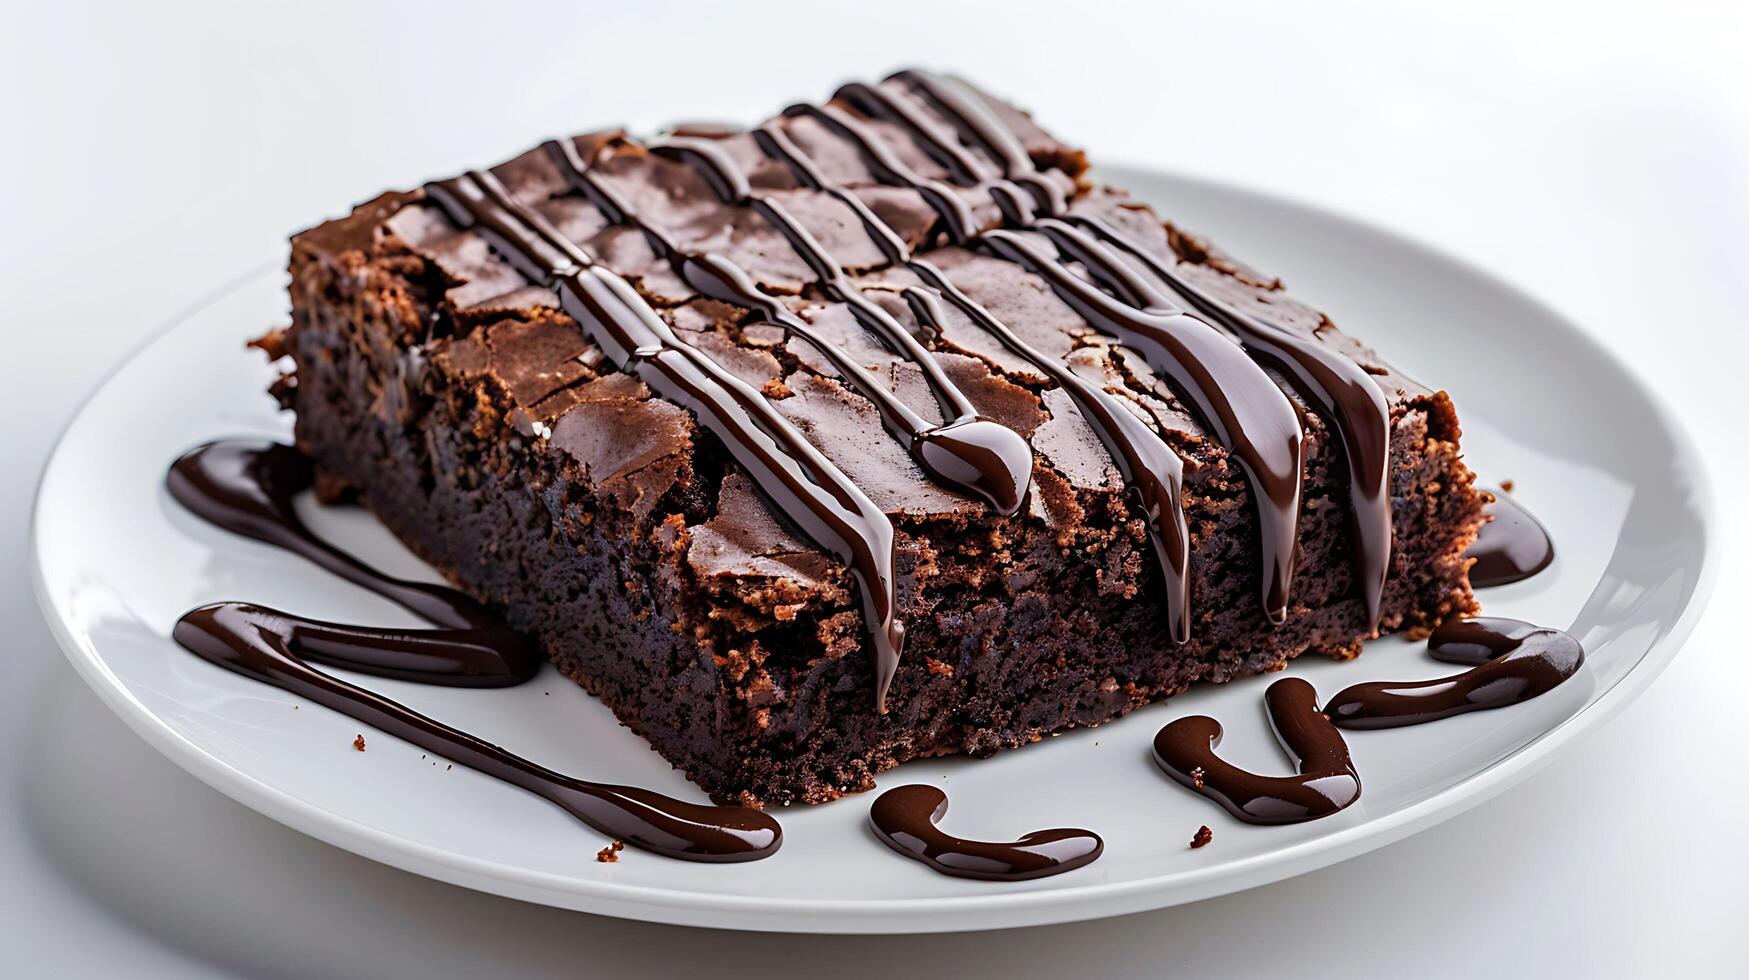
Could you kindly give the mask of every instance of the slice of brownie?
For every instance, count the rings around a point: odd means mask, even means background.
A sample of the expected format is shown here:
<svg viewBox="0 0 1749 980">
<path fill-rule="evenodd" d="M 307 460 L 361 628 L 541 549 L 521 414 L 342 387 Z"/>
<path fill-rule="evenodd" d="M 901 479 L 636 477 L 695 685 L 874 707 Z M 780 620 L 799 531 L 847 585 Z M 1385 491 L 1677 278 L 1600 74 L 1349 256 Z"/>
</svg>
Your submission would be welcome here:
<svg viewBox="0 0 1749 980">
<path fill-rule="evenodd" d="M 1274 669 L 1306 650 L 1348 658 L 1379 631 L 1420 631 L 1475 608 L 1462 555 L 1480 525 L 1482 498 L 1459 455 L 1459 425 L 1448 397 L 1408 379 L 1267 277 L 1087 175 L 1085 159 L 1012 108 L 953 81 L 907 72 L 874 86 L 848 86 L 823 109 L 799 106 L 752 132 L 684 135 L 650 146 L 610 132 L 541 147 L 484 173 L 381 197 L 292 239 L 292 326 L 277 338 L 296 368 L 277 388 L 331 493 L 350 487 L 411 548 L 541 642 L 553 661 L 720 802 L 813 803 L 872 787 L 874 774 L 913 757 L 1016 747 L 1068 727 L 1098 724 L 1188 687 Z M 959 411 L 1023 437 L 1033 454 L 1013 513 L 952 474 L 979 449 L 931 462 L 926 443 Z M 661 396 L 654 336 L 702 379 L 703 401 Z M 629 317 L 633 341 L 601 343 L 613 326 L 582 280 Z M 864 516 L 856 534 L 814 519 L 829 512 Z M 886 552 L 858 559 L 848 551 L 885 535 Z"/>
</svg>

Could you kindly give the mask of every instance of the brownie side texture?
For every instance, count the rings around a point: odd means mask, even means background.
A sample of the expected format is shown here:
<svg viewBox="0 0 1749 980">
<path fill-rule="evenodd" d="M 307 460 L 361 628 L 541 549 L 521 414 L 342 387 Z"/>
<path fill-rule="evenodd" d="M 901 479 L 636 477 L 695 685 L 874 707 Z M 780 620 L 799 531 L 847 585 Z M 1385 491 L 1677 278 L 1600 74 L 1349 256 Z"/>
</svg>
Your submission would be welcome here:
<svg viewBox="0 0 1749 980">
<path fill-rule="evenodd" d="M 885 714 L 877 713 L 858 592 L 843 566 L 784 523 L 708 431 L 602 359 L 545 288 L 522 279 L 480 236 L 455 227 L 418 192 L 386 195 L 293 240 L 292 325 L 281 340 L 296 368 L 281 397 L 297 412 L 297 440 L 338 486 L 350 486 L 413 550 L 538 639 L 556 664 L 720 802 L 813 803 L 872 787 L 874 774 L 913 757 L 1016 747 L 1069 727 L 1096 725 L 1189 686 L 1272 670 L 1305 651 L 1349 658 L 1371 634 L 1353 569 L 1347 468 L 1341 441 L 1296 394 L 1307 438 L 1298 559 L 1287 622 L 1273 627 L 1261 612 L 1256 514 L 1241 471 L 1139 357 L 1090 328 L 1039 279 L 986 253 L 942 244 L 933 212 L 915 192 L 882 185 L 855 154 L 805 118 L 774 122 L 973 297 L 1025 338 L 1121 396 L 1187 459 L 1184 502 L 1192 540 L 1192 641 L 1171 644 L 1146 531 L 1104 449 L 1062 392 L 964 318 L 951 319 L 931 346 L 979 411 L 1028 437 L 1037 455 L 1029 504 L 1011 519 L 927 482 L 861 397 L 848 390 L 813 349 L 736 309 L 692 294 L 631 230 L 613 226 L 534 152 L 493 169 L 511 192 L 632 283 L 679 333 L 760 390 L 891 517 L 897 531 L 901 613 L 910 633 Z M 1391 400 L 1393 556 L 1380 631 L 1420 631 L 1475 608 L 1462 555 L 1479 526 L 1482 499 L 1459 455 L 1459 425 L 1448 398 L 1405 377 L 1263 276 L 1113 190 L 1088 182 L 1082 156 L 998 103 L 1035 162 L 1071 187 L 1072 209 L 1116 223 L 1223 301 L 1344 350 L 1369 369 Z M 616 133 L 578 138 L 579 154 L 681 241 L 728 255 L 925 415 L 936 411 L 915 367 L 890 353 L 825 296 L 783 239 L 747 210 L 720 204 L 694 172 Z M 895 290 L 916 280 L 885 264 L 845 206 L 801 187 L 747 137 L 720 142 L 907 326 L 917 326 Z M 946 176 L 905 134 L 868 120 L 919 174 Z M 980 222 L 1000 223 L 985 188 L 961 187 Z"/>
</svg>

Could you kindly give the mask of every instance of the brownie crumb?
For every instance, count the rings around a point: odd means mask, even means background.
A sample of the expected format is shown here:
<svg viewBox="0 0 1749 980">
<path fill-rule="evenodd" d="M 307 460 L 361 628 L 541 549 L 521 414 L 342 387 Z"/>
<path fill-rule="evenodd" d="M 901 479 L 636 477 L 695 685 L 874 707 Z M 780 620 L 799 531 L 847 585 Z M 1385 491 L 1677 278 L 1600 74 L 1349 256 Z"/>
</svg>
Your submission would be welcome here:
<svg viewBox="0 0 1749 980">
<path fill-rule="evenodd" d="M 1190 848 L 1195 849 L 1201 848 L 1209 844 L 1212 840 L 1212 831 L 1206 824 L 1199 827 L 1189 844 Z"/>
<path fill-rule="evenodd" d="M 602 863 L 616 863 L 619 859 L 618 852 L 624 849 L 624 842 L 616 839 L 597 853 L 596 860 Z"/>
<path fill-rule="evenodd" d="M 1513 491 L 1515 487 L 1515 480 L 1507 479 L 1500 481 L 1499 485 L 1502 490 L 1509 493 Z"/>
<path fill-rule="evenodd" d="M 355 737 L 352 744 L 356 751 L 363 752 L 367 749 L 364 735 L 360 734 Z"/>
<path fill-rule="evenodd" d="M 1195 789 L 1202 790 L 1205 784 L 1204 777 L 1205 773 L 1203 767 L 1195 767 L 1191 772 L 1192 785 Z"/>
</svg>

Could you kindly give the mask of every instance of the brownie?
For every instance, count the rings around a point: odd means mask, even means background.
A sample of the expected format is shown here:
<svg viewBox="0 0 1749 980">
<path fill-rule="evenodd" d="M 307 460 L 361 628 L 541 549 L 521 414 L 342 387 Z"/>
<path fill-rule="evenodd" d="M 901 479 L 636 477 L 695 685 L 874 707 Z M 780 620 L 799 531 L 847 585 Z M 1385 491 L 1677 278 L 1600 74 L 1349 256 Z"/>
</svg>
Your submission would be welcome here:
<svg viewBox="0 0 1749 980">
<path fill-rule="evenodd" d="M 747 133 L 715 128 L 651 145 L 608 131 L 538 148 L 468 180 L 509 198 L 491 214 L 458 212 L 452 183 L 384 195 L 292 239 L 291 326 L 263 346 L 289 353 L 293 368 L 275 387 L 330 495 L 355 494 L 414 551 L 539 641 L 553 662 L 719 802 L 816 803 L 872 787 L 875 774 L 914 757 L 961 753 L 985 756 L 1068 728 L 1097 725 L 1204 680 L 1219 682 L 1274 669 L 1306 651 L 1347 659 L 1380 632 L 1418 632 L 1475 609 L 1463 554 L 1480 526 L 1483 497 L 1460 458 L 1458 421 L 1448 397 L 1405 376 L 1262 273 L 1089 175 L 1085 157 L 1006 103 L 956 84 L 988 111 L 974 125 L 916 74 L 846 88 L 821 111 L 796 108 Z M 1214 303 L 1196 328 L 1232 334 L 1231 313 L 1361 366 L 1384 399 L 1389 557 L 1369 606 L 1354 465 L 1331 411 L 1279 362 L 1257 358 L 1301 430 L 1299 494 L 1290 511 L 1292 583 L 1274 617 L 1265 600 L 1268 502 L 1202 393 L 1094 317 L 987 231 L 1055 252 L 1065 241 L 1035 228 L 1026 195 L 1073 227 L 1119 229 L 1133 250 L 1124 267 Z M 657 393 L 620 350 L 609 355 L 536 252 L 603 271 L 675 338 L 774 408 L 776 423 L 823 455 L 826 476 L 860 492 L 891 536 L 889 588 L 905 638 L 883 699 L 870 596 L 880 587 L 804 521 L 715 420 Z M 1134 415 L 1180 462 L 1186 629 L 1174 634 L 1171 572 L 1155 537 L 1179 515 L 1153 516 L 1063 380 L 994 335 L 966 306 L 919 303 L 920 274 L 871 233 L 870 216 L 1023 342 Z M 864 387 L 872 378 L 932 428 L 949 421 L 931 372 L 872 327 L 871 303 L 911 335 L 977 414 L 1026 440 L 1033 463 L 1013 512 L 926 474 Z M 705 255 L 744 271 L 763 299 L 738 304 L 687 273 Z M 1113 302 L 1135 299 L 1063 247 L 1061 263 Z M 813 264 L 768 206 L 774 203 L 846 272 Z M 731 195 L 700 157 L 732 165 L 746 185 Z M 805 154 L 812 171 L 775 151 L 782 144 Z M 993 119 L 1013 142 L 984 138 Z M 873 155 L 848 133 L 879 141 Z"/>
</svg>

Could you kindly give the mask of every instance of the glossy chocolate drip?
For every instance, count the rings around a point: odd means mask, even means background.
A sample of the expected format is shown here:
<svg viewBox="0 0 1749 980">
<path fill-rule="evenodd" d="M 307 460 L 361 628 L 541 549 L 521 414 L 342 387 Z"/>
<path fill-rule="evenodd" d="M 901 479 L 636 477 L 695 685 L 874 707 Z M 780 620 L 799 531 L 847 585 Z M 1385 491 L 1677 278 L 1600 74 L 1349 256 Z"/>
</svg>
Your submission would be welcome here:
<svg viewBox="0 0 1749 980">
<path fill-rule="evenodd" d="M 1004 176 L 1024 186 L 1033 196 L 1039 213 L 1049 217 L 1061 214 L 1067 206 L 1062 188 L 1040 173 L 1015 135 L 990 109 L 978 95 L 956 80 L 913 69 L 896 73 L 889 78 L 907 82 L 931 100 L 939 111 L 956 126 L 962 136 L 977 143 L 1001 165 Z"/>
<path fill-rule="evenodd" d="M 1150 365 L 1172 378 L 1216 436 L 1245 470 L 1257 505 L 1264 560 L 1261 594 L 1265 613 L 1273 623 L 1285 621 L 1294 563 L 1303 469 L 1303 435 L 1296 411 L 1272 379 L 1235 344 L 1214 328 L 1179 309 L 1149 307 L 1152 297 L 1134 294 L 1135 276 L 1104 246 L 1063 223 L 1050 224 L 1051 237 L 1061 254 L 1053 255 L 1033 239 L 1007 230 L 990 231 L 981 237 L 993 251 L 1038 275 L 1083 319 L 1140 352 Z M 1129 294 L 1119 301 L 1070 269 L 1062 254 L 1081 262 L 1107 286 Z"/>
<path fill-rule="evenodd" d="M 295 552 L 326 570 L 401 605 L 437 625 L 450 628 L 502 629 L 501 622 L 489 609 L 458 590 L 442 585 L 402 580 L 383 574 L 314 535 L 294 511 L 293 497 L 312 486 L 315 474 L 312 462 L 292 446 L 258 439 L 232 439 L 203 444 L 176 459 L 166 477 L 166 487 L 175 499 L 194 514 L 229 531 Z"/>
<path fill-rule="evenodd" d="M 640 229 L 683 281 L 704 296 L 747 309 L 799 337 L 822 353 L 850 386 L 874 404 L 887 431 L 904 446 L 927 476 L 940 485 L 984 499 L 1005 516 L 1018 511 L 1031 478 L 1031 448 L 1014 432 L 977 416 L 956 388 L 944 404 L 951 420 L 933 427 L 836 345 L 825 339 L 777 298 L 761 290 L 751 275 L 717 253 L 693 254 L 680 249 L 668 234 L 639 217 L 593 173 L 572 144 L 553 141 L 544 146 L 572 185 L 584 191 L 610 221 Z M 736 202 L 748 196 L 743 178 L 738 187 L 725 178 L 712 182 L 718 194 Z"/>
<path fill-rule="evenodd" d="M 1186 390 L 1197 410 L 1246 471 L 1257 500 L 1265 566 L 1260 584 L 1264 611 L 1272 623 L 1285 620 L 1298 537 L 1298 517 L 1303 469 L 1303 437 L 1293 405 L 1263 370 L 1216 329 L 1181 310 L 1145 310 L 1135 295 L 1121 303 L 1074 273 L 1063 262 L 1027 238 L 1002 230 L 971 237 L 964 201 L 937 182 L 924 181 L 911 171 L 865 126 L 840 108 L 799 105 L 786 109 L 786 116 L 812 115 L 855 146 L 879 181 L 915 188 L 940 212 L 956 241 L 984 243 L 1002 258 L 1017 262 L 1048 281 L 1065 302 L 1096 327 L 1118 336 Z M 1103 246 L 1088 239 L 1074 257 L 1087 263 L 1108 282 L 1137 278 Z M 992 191 L 1011 223 L 1025 216 L 1017 194 Z M 902 104 L 889 94 L 862 88 L 840 90 L 891 109 Z M 1062 225 L 1057 238 L 1079 233 Z"/>
<path fill-rule="evenodd" d="M 1195 310 L 1236 334 L 1249 349 L 1282 369 L 1304 396 L 1335 422 L 1347 453 L 1356 535 L 1356 561 L 1369 621 L 1377 626 L 1384 582 L 1389 573 L 1392 525 L 1388 487 L 1390 411 L 1383 394 L 1364 369 L 1352 359 L 1312 339 L 1300 337 L 1230 307 L 1182 277 L 1134 239 L 1098 217 L 1071 214 L 1065 217 L 1132 255 Z M 1041 174 L 1014 134 L 977 93 L 957 81 L 914 69 L 892 75 L 922 93 L 968 140 L 979 146 L 1000 165 L 1005 176 L 1026 186 L 1044 215 L 1059 215 L 1066 209 L 1059 189 Z M 1014 202 L 1006 200 L 1001 188 L 992 188 L 1010 224 L 1023 224 Z M 1180 303 L 1146 287 L 1140 299 L 1156 306 L 1178 307 Z"/>
<path fill-rule="evenodd" d="M 527 278 L 554 286 L 564 309 L 616 366 L 635 375 L 656 394 L 692 411 L 723 443 L 773 505 L 812 540 L 845 560 L 860 586 L 871 641 L 877 708 L 884 711 L 885 697 L 903 649 L 904 626 L 898 621 L 893 528 L 885 514 L 758 392 L 680 339 L 623 278 L 599 266 L 537 213 L 516 203 L 491 174 L 478 173 L 426 186 L 427 192 L 460 226 L 478 226 Z M 627 220 L 617 198 L 603 186 L 596 201 L 613 221 Z M 584 187 L 597 186 L 585 173 L 576 172 Z"/>
<path fill-rule="evenodd" d="M 1362 788 L 1343 737 L 1318 708 L 1315 689 L 1303 679 L 1290 677 L 1273 682 L 1264 698 L 1275 737 L 1294 761 L 1298 776 L 1263 776 L 1226 763 L 1213 750 L 1222 737 L 1221 723 L 1207 716 L 1190 716 L 1170 722 L 1154 737 L 1154 759 L 1176 781 L 1216 801 L 1241 821 L 1258 824 L 1294 823 L 1329 816 L 1358 800 Z"/>
<path fill-rule="evenodd" d="M 936 825 L 949 808 L 946 794 L 934 786 L 916 784 L 898 787 L 880 794 L 871 807 L 870 821 L 878 837 L 896 851 L 947 875 L 984 880 L 1015 881 L 1046 877 L 1079 868 L 1097 859 L 1103 850 L 1103 839 L 1088 830 L 1055 829 L 1030 832 L 1014 842 L 989 842 L 969 840 L 944 833 Z"/>
<path fill-rule="evenodd" d="M 1134 494 L 1147 523 L 1151 545 L 1163 576 L 1170 637 L 1179 644 L 1189 639 L 1189 537 L 1181 504 L 1182 461 L 1157 433 L 1103 388 L 1075 374 L 1067 364 L 1028 345 L 1010 328 L 971 299 L 932 263 L 913 257 L 902 238 L 849 189 L 830 183 L 810 158 L 779 129 L 769 125 L 754 132 L 766 154 L 784 163 L 804 187 L 829 193 L 849 207 L 890 264 L 907 266 L 929 289 L 908 288 L 903 294 L 922 327 L 938 333 L 944 320 L 939 297 L 944 298 L 1013 353 L 1025 359 L 1065 391 L 1111 455 L 1127 488 Z"/>
<path fill-rule="evenodd" d="M 1333 723 L 1344 728 L 1373 729 L 1414 725 L 1473 711 L 1493 709 L 1521 703 L 1544 694 L 1575 674 L 1584 662 L 1583 649 L 1577 640 L 1562 631 L 1504 618 L 1479 618 L 1449 621 L 1434 631 L 1428 643 L 1433 658 L 1448 662 L 1477 665 L 1464 673 L 1420 682 L 1373 682 L 1354 685 L 1338 693 L 1324 709 Z"/>
<path fill-rule="evenodd" d="M 931 353 L 884 309 L 865 297 L 844 273 L 844 267 L 777 202 L 753 193 L 744 174 L 720 147 L 701 140 L 674 140 L 651 147 L 653 151 L 691 162 L 726 204 L 753 209 L 784 236 L 796 253 L 818 277 L 821 288 L 831 300 L 847 304 L 860 324 L 896 353 L 918 367 L 947 421 L 942 427 L 908 429 L 909 450 L 923 468 L 943 482 L 982 497 L 1006 517 L 1018 512 L 1031 478 L 1032 452 L 1025 440 L 1011 430 L 978 415 L 974 406 L 948 377 Z M 823 351 L 842 372 L 846 360 L 855 371 L 863 370 L 776 300 L 760 292 L 758 311 Z M 866 378 L 885 398 L 896 401 L 874 378 Z"/>
<path fill-rule="evenodd" d="M 546 658 L 527 637 L 503 626 L 430 629 L 406 629 L 367 627 L 316 620 L 252 604 L 229 602 L 202 607 L 213 616 L 223 609 L 227 628 L 245 629 L 272 635 L 310 661 L 376 676 L 440 686 L 480 688 L 514 687 L 534 677 Z"/>
<path fill-rule="evenodd" d="M 1283 370 L 1298 391 L 1334 422 L 1342 439 L 1350 475 L 1350 501 L 1354 519 L 1357 570 L 1370 623 L 1376 628 L 1380 614 L 1383 588 L 1391 566 L 1392 516 L 1388 483 L 1391 422 L 1390 409 L 1382 391 L 1362 366 L 1347 356 L 1314 339 L 1302 337 L 1234 309 L 1182 277 L 1136 241 L 1101 218 L 1075 215 L 1068 219 L 1140 260 L 1150 271 L 1200 313 L 1234 333 L 1251 352 Z"/>
<path fill-rule="evenodd" d="M 179 644 L 214 664 L 326 706 L 420 747 L 545 798 L 605 834 L 659 854 L 692 861 L 723 862 L 756 860 L 774 854 L 782 840 L 781 828 L 771 816 L 748 808 L 691 804 L 639 788 L 589 782 L 564 776 L 418 713 L 398 703 L 310 667 L 299 654 L 322 655 L 334 663 L 335 653 L 390 666 L 409 651 L 373 642 L 366 631 L 304 621 L 269 610 L 237 603 L 220 603 L 193 609 L 177 622 L 173 635 Z M 423 643 L 426 652 L 440 657 L 463 631 L 427 631 Z"/>
<path fill-rule="evenodd" d="M 1504 492 L 1494 492 L 1495 500 L 1484 509 L 1487 521 L 1465 556 L 1474 560 L 1469 572 L 1470 585 L 1479 588 L 1511 584 L 1534 576 L 1553 562 L 1554 547 L 1546 530 L 1536 518 Z"/>
<path fill-rule="evenodd" d="M 936 180 L 922 178 L 913 171 L 859 120 L 839 107 L 831 105 L 819 106 L 804 103 L 790 106 L 783 111 L 787 117 L 806 116 L 813 118 L 856 147 L 877 180 L 887 184 L 907 187 L 917 191 L 942 220 L 945 232 L 955 243 L 965 243 L 972 237 L 975 225 L 971 210 L 963 198 L 950 187 Z"/>
</svg>

